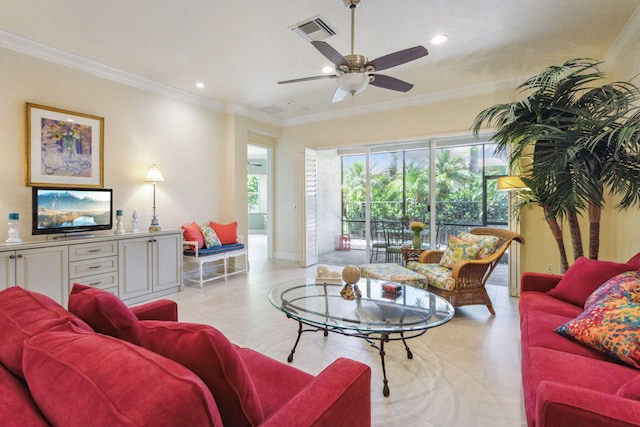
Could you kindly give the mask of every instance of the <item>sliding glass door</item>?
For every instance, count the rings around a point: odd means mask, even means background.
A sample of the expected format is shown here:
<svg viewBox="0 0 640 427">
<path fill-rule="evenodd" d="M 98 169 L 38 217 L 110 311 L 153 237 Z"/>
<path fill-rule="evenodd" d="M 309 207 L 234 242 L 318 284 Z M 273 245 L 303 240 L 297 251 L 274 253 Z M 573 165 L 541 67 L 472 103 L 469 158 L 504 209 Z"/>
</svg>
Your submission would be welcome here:
<svg viewBox="0 0 640 427">
<path fill-rule="evenodd" d="M 324 201 L 319 201 L 324 216 L 331 217 L 334 225 L 339 217 L 339 226 L 323 227 L 318 223 L 319 234 L 319 259 L 321 263 L 345 265 L 351 263 L 378 262 L 390 262 L 384 246 L 391 243 L 389 229 L 398 227 L 406 231 L 400 242 L 410 243 L 409 221 L 420 221 L 426 225 L 421 237 L 423 249 L 446 247 L 449 236 L 481 226 L 508 228 L 508 202 L 506 194 L 497 191 L 496 178 L 507 173 L 507 156 L 495 155 L 495 146 L 492 142 L 474 143 L 451 140 L 429 140 L 409 143 L 363 147 L 339 150 L 329 150 L 318 158 L 318 171 L 326 169 L 324 178 L 318 178 L 318 195 L 327 194 Z M 329 196 L 332 190 L 322 189 L 325 185 L 338 190 L 340 197 L 339 207 L 335 196 Z M 339 170 L 339 183 L 335 174 Z M 328 214 L 329 209 L 337 215 Z"/>
</svg>

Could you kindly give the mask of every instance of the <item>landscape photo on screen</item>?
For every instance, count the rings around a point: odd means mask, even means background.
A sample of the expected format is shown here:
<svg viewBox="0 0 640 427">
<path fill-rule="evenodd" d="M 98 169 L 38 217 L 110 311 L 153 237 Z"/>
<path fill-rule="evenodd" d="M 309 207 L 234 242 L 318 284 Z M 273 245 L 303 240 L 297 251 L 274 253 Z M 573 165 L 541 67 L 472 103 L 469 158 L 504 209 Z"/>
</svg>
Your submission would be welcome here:
<svg viewBox="0 0 640 427">
<path fill-rule="evenodd" d="M 38 228 L 43 229 L 91 226 L 110 224 L 111 218 L 111 193 L 106 191 L 77 190 L 39 190 L 37 198 L 37 218 Z"/>
</svg>

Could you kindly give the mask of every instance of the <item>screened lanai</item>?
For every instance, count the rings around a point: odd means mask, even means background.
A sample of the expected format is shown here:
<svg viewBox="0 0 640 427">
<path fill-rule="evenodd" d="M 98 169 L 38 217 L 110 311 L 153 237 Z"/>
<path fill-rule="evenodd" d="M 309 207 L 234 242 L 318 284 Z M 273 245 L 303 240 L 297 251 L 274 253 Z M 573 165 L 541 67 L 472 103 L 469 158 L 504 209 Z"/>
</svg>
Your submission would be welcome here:
<svg viewBox="0 0 640 427">
<path fill-rule="evenodd" d="M 445 249 L 449 236 L 478 227 L 509 228 L 509 194 L 497 190 L 497 178 L 508 174 L 507 155 L 496 153 L 494 142 L 468 138 L 448 138 L 317 151 L 317 206 L 316 211 L 317 231 L 318 261 L 322 264 L 344 265 L 374 262 L 403 262 L 397 258 L 388 257 L 386 248 L 392 243 L 390 229 L 395 230 L 393 239 L 408 244 L 413 239 L 408 225 L 414 220 L 426 225 L 421 234 L 422 249 Z M 507 285 L 507 255 L 500 267 L 492 276 L 491 283 Z"/>
</svg>

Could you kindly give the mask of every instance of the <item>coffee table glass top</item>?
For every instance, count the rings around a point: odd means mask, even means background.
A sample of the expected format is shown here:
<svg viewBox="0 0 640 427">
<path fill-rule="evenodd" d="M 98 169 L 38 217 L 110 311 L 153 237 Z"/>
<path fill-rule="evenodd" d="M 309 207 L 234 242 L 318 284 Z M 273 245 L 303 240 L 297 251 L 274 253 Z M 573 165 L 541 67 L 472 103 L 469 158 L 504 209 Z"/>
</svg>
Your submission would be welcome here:
<svg viewBox="0 0 640 427">
<path fill-rule="evenodd" d="M 271 289 L 269 293 L 269 300 L 277 308 L 292 318 L 322 328 L 337 329 L 347 332 L 351 330 L 356 333 L 400 333 L 414 331 L 421 331 L 438 326 L 450 320 L 454 314 L 454 307 L 443 298 L 421 289 L 386 281 L 362 278 L 357 284 L 362 296 L 353 300 L 344 299 L 340 293 L 345 284 L 316 284 L 314 277 L 295 281 L 284 282 Z M 398 292 L 388 292 L 383 289 L 384 284 L 397 287 Z"/>
</svg>

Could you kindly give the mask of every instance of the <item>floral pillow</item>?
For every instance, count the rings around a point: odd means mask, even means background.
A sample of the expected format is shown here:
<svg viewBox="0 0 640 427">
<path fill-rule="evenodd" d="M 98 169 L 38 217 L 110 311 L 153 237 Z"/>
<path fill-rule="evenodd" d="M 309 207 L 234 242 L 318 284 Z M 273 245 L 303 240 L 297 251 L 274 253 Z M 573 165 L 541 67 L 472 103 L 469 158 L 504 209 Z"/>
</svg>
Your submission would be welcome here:
<svg viewBox="0 0 640 427">
<path fill-rule="evenodd" d="M 220 240 L 213 228 L 208 225 L 199 225 L 200 229 L 204 238 L 205 246 L 207 249 L 215 247 L 221 246 Z"/>
<path fill-rule="evenodd" d="M 486 258 L 494 253 L 498 245 L 499 238 L 495 236 L 481 235 L 476 235 L 465 231 L 459 233 L 458 237 L 461 239 L 469 242 L 478 244 L 480 246 L 480 250 L 478 256 L 481 259 Z"/>
<path fill-rule="evenodd" d="M 606 299 L 613 298 L 627 298 L 631 299 L 635 302 L 640 302 L 640 271 L 634 270 L 625 272 L 613 277 L 604 283 L 589 296 L 586 301 L 584 307 L 588 309 L 591 306 Z"/>
<path fill-rule="evenodd" d="M 454 236 L 450 236 L 447 249 L 445 251 L 439 263 L 441 266 L 452 269 L 457 262 L 463 260 L 472 260 L 477 259 L 480 249 L 480 245 L 466 241 Z"/>
<path fill-rule="evenodd" d="M 640 304 L 624 297 L 607 299 L 591 306 L 574 319 L 558 327 L 555 332 L 566 336 L 634 367 L 640 368 Z"/>
</svg>

